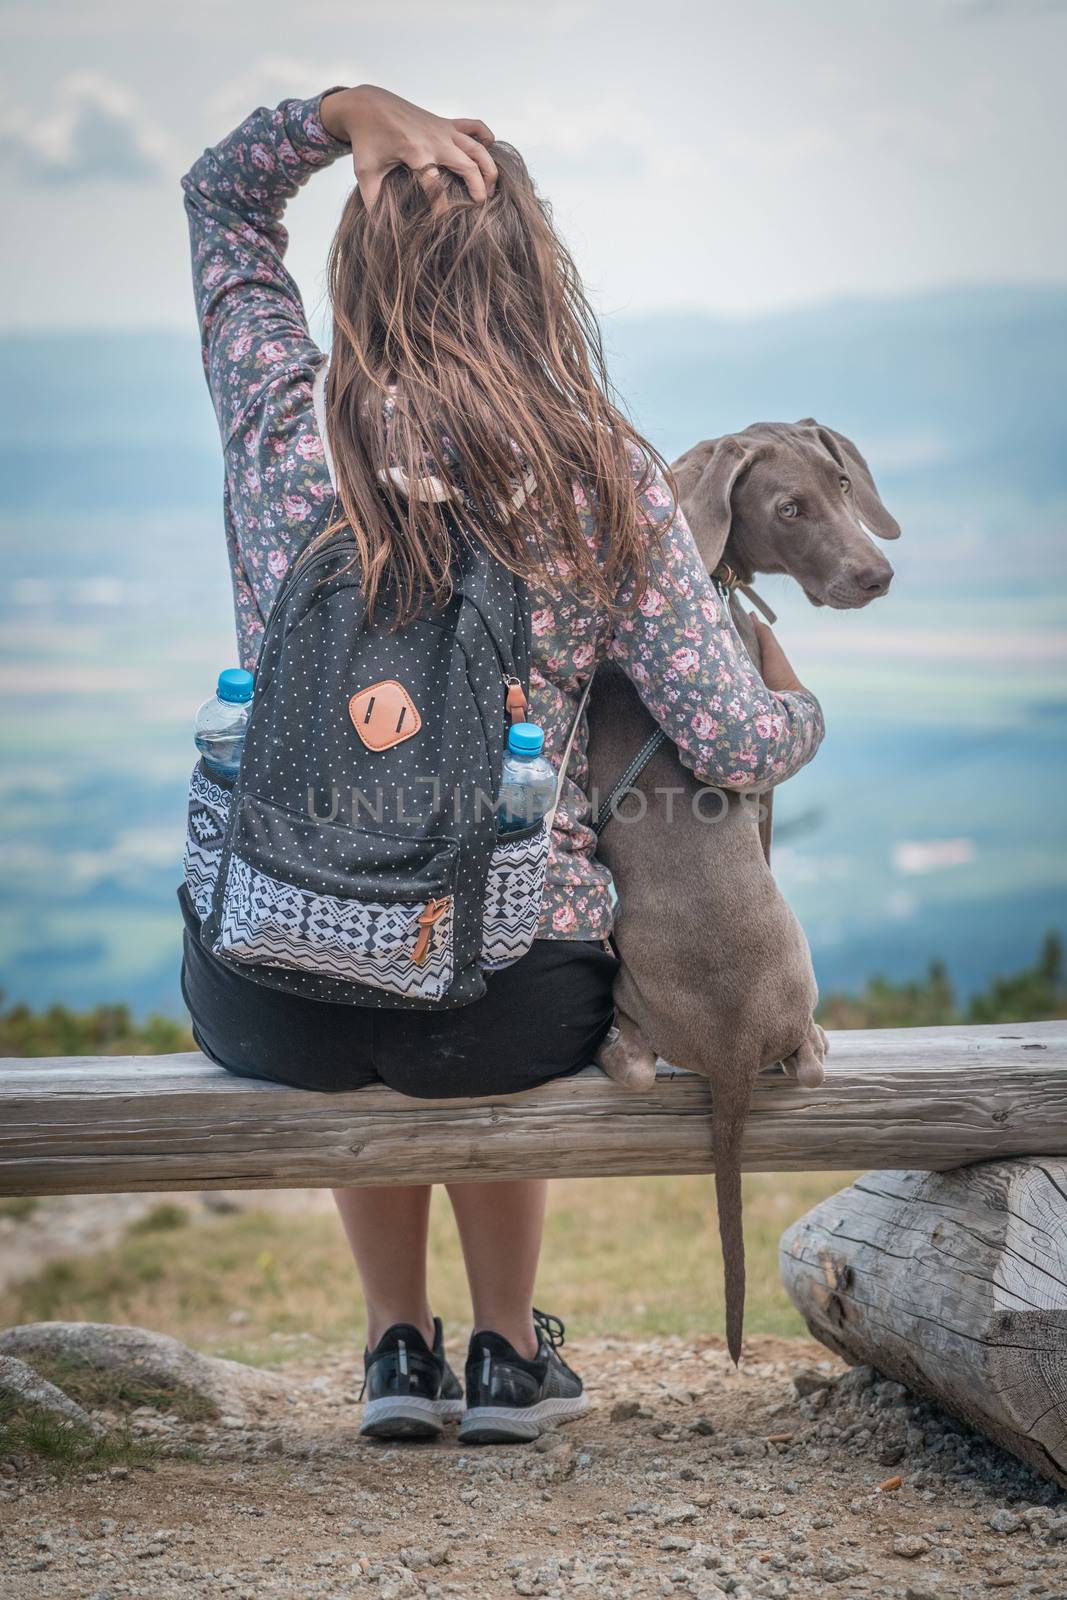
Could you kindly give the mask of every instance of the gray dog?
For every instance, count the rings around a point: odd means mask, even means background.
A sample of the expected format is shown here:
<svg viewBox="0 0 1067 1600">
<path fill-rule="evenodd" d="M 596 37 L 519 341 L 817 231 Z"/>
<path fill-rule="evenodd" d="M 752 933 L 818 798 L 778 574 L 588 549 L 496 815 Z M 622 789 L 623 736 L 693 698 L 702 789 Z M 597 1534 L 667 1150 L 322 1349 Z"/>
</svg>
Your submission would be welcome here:
<svg viewBox="0 0 1067 1600">
<path fill-rule="evenodd" d="M 811 1015 L 818 996 L 807 943 L 768 866 L 769 826 L 759 833 L 769 797 L 707 792 L 680 763 L 674 746 L 665 741 L 635 784 L 648 806 L 640 821 L 627 823 L 625 803 L 603 832 L 597 852 L 613 873 L 622 906 L 615 938 L 623 964 L 615 987 L 616 1025 L 598 1060 L 610 1077 L 636 1089 L 652 1085 L 657 1055 L 709 1078 L 714 1093 L 713 1154 L 725 1277 L 728 1346 L 735 1362 L 740 1356 L 745 1283 L 739 1150 L 755 1078 L 779 1061 L 806 1087 L 822 1082 L 826 1039 Z M 766 423 L 693 447 L 674 464 L 679 496 L 706 568 L 744 586 L 758 573 L 787 573 L 798 581 L 812 603 L 843 609 L 861 607 L 887 591 L 894 572 L 869 537 L 897 538 L 901 529 L 882 505 L 866 462 L 852 442 L 809 418 L 795 425 Z M 656 726 L 619 668 L 598 668 L 590 703 L 589 779 L 594 794 L 605 797 Z M 752 621 L 733 596 L 732 616 L 756 665 L 760 659 Z"/>
</svg>

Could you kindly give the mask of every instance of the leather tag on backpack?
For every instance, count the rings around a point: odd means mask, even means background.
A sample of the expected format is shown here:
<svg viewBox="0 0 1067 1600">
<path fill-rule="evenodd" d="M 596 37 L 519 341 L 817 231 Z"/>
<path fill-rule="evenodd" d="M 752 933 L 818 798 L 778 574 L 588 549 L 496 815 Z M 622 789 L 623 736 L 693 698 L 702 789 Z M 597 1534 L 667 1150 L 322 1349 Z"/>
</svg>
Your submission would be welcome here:
<svg viewBox="0 0 1067 1600">
<path fill-rule="evenodd" d="M 348 703 L 349 714 L 357 733 L 366 747 L 373 751 L 387 750 L 414 736 L 421 729 L 421 718 L 408 692 L 398 680 L 383 680 L 353 695 Z"/>
</svg>

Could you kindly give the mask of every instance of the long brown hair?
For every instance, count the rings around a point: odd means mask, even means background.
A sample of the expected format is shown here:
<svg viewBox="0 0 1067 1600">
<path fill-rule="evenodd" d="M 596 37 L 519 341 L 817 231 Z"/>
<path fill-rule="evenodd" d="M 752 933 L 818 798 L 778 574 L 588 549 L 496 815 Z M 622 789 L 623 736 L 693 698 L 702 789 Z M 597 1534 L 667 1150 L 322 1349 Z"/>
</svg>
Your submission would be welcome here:
<svg viewBox="0 0 1067 1600">
<path fill-rule="evenodd" d="M 385 583 L 395 600 L 398 623 L 450 594 L 451 539 L 441 504 L 395 487 L 389 469 L 401 468 L 409 485 L 432 472 L 454 494 L 461 521 L 500 560 L 522 577 L 584 590 L 610 606 L 621 581 L 632 572 L 641 594 L 651 532 L 640 511 L 636 477 L 665 464 L 611 400 L 599 330 L 574 265 L 517 151 L 498 142 L 490 150 L 499 172 L 494 196 L 484 203 L 471 202 L 461 181 L 442 171 L 442 191 L 432 205 L 415 175 L 403 167 L 388 174 L 372 211 L 356 188 L 348 198 L 329 256 L 334 337 L 325 407 L 341 511 L 330 531 L 351 527 L 370 605 Z M 576 485 L 589 507 L 596 531 L 590 540 L 576 501 Z M 530 493 L 516 493 L 525 478 Z"/>
</svg>

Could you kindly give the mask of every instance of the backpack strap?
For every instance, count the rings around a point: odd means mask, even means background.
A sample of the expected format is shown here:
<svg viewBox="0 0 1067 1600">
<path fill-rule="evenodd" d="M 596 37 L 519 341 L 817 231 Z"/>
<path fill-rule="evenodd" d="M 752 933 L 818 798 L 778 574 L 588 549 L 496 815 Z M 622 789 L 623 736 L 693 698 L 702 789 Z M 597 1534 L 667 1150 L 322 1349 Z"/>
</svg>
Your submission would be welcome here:
<svg viewBox="0 0 1067 1600">
<path fill-rule="evenodd" d="M 557 775 L 556 790 L 552 806 L 547 815 L 548 832 L 551 833 L 560 801 L 568 767 L 579 725 L 588 703 L 595 674 L 595 667 L 584 688 L 568 733 Z"/>
</svg>

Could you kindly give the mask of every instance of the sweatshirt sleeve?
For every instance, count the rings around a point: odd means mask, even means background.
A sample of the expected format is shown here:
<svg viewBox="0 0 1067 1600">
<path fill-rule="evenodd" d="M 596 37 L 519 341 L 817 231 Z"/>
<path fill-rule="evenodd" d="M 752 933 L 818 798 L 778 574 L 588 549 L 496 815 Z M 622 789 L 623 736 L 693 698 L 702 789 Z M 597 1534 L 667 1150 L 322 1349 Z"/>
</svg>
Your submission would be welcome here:
<svg viewBox="0 0 1067 1600">
<path fill-rule="evenodd" d="M 702 782 L 734 790 L 772 786 L 794 775 L 816 752 L 825 732 L 820 703 L 808 691 L 771 692 L 757 672 L 701 559 L 693 535 L 662 474 L 657 472 L 641 489 L 642 507 L 650 532 L 651 559 L 647 584 L 634 607 L 633 581 L 620 592 L 620 605 L 633 607 L 619 616 L 607 651 L 632 680 L 648 710 L 677 747 L 683 764 Z"/>
<path fill-rule="evenodd" d="M 299 290 L 283 262 L 288 240 L 282 218 L 286 204 L 311 175 L 351 151 L 349 146 L 328 136 L 320 123 L 320 96 L 256 110 L 216 146 L 205 151 L 182 180 L 191 241 L 193 281 L 204 368 L 222 439 L 225 469 L 225 511 L 242 663 L 253 665 L 266 619 L 292 560 L 329 513 L 334 496 L 312 404 L 312 382 L 323 357 L 310 335 Z"/>
<path fill-rule="evenodd" d="M 194 290 L 205 370 L 224 445 L 232 438 L 264 393 L 319 364 L 321 355 L 310 336 L 299 290 L 283 263 L 289 237 L 281 219 L 286 205 L 313 173 L 350 151 L 350 146 L 327 135 L 320 121 L 320 95 L 310 100 L 288 100 L 273 109 L 259 108 L 215 147 L 207 149 L 182 180 L 191 241 Z"/>
</svg>

